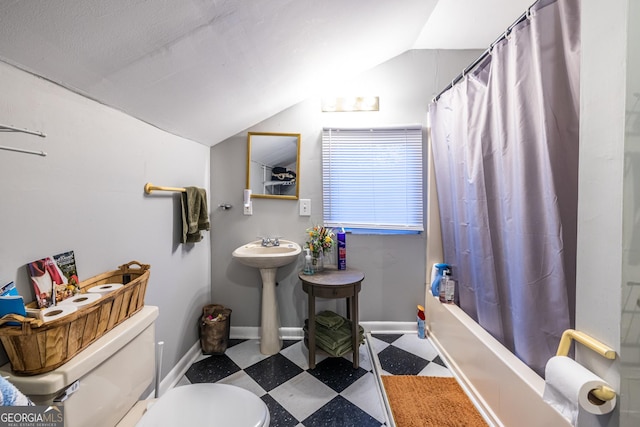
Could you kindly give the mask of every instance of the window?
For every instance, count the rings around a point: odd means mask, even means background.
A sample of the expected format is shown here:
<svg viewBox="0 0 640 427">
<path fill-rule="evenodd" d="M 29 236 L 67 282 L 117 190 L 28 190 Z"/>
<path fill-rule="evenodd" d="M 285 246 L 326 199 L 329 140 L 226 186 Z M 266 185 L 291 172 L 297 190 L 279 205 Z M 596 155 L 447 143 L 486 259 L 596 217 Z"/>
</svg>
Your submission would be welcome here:
<svg viewBox="0 0 640 427">
<path fill-rule="evenodd" d="M 419 124 L 405 127 L 344 129 L 324 128 L 322 142 L 323 180 L 323 213 L 325 226 L 344 227 L 356 232 L 360 231 L 391 232 L 410 232 L 417 233 L 423 231 L 422 129 Z"/>
</svg>

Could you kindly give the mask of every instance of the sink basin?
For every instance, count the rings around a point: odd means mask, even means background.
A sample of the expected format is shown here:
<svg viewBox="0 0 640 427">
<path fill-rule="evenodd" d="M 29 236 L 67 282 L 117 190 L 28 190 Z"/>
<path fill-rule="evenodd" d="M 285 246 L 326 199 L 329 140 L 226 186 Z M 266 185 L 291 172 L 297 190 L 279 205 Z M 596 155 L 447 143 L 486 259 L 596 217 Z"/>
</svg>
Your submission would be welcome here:
<svg viewBox="0 0 640 427">
<path fill-rule="evenodd" d="M 287 265 L 296 260 L 301 252 L 301 246 L 294 242 L 286 240 L 280 240 L 280 246 L 262 246 L 261 239 L 241 246 L 232 252 L 232 256 L 244 265 L 257 268 L 275 268 Z"/>
<path fill-rule="evenodd" d="M 300 245 L 292 241 L 280 240 L 279 246 L 262 246 L 262 240 L 257 240 L 241 246 L 233 251 L 232 256 L 242 264 L 259 269 L 262 281 L 261 321 L 260 330 L 260 352 L 266 355 L 277 354 L 282 347 L 282 340 L 279 334 L 280 325 L 276 291 L 276 275 L 278 267 L 284 266 L 296 261 L 301 251 Z"/>
</svg>

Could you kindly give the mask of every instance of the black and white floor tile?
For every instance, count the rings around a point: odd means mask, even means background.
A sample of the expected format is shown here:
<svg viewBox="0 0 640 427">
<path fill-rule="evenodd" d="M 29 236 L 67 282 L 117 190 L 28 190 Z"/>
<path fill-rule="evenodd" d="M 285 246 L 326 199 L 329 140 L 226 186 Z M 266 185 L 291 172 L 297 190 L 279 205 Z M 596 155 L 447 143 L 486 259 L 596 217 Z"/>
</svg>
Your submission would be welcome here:
<svg viewBox="0 0 640 427">
<path fill-rule="evenodd" d="M 260 353 L 258 340 L 231 340 L 224 355 L 212 356 L 203 355 L 190 367 L 182 381 L 177 385 L 206 382 L 231 384 L 247 389 L 261 398 L 269 407 L 272 427 L 359 426 L 390 426 L 378 375 L 420 375 L 447 376 L 451 375 L 428 340 L 421 340 L 414 334 L 367 334 L 368 345 L 360 346 L 359 368 L 354 370 L 351 354 L 339 359 L 316 353 L 316 369 L 308 369 L 308 352 L 302 341 L 285 340 L 281 351 L 277 355 L 268 356 Z M 373 359 L 368 352 L 370 347 L 374 353 Z"/>
<path fill-rule="evenodd" d="M 445 377 L 449 377 L 453 376 L 440 357 L 437 351 L 428 339 L 419 339 L 416 334 L 372 334 L 370 340 L 370 344 L 380 364 L 381 370 L 380 375 L 411 375 Z"/>
</svg>

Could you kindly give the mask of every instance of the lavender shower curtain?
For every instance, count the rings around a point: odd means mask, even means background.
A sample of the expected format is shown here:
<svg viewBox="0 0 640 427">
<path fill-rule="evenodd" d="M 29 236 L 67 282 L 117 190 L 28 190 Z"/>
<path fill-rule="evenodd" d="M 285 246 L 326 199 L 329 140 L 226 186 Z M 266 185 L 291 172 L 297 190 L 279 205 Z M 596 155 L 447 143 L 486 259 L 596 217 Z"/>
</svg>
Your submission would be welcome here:
<svg viewBox="0 0 640 427">
<path fill-rule="evenodd" d="M 579 24 L 579 0 L 540 0 L 531 8 L 531 16 L 516 26 L 506 39 L 498 43 L 480 64 L 430 106 L 431 133 L 441 220 L 445 262 L 452 265 L 452 277 L 458 281 L 460 307 L 534 370 L 543 376 L 545 363 L 555 353 L 562 332 L 573 325 L 575 309 L 575 275 L 577 227 L 580 33 Z"/>
</svg>

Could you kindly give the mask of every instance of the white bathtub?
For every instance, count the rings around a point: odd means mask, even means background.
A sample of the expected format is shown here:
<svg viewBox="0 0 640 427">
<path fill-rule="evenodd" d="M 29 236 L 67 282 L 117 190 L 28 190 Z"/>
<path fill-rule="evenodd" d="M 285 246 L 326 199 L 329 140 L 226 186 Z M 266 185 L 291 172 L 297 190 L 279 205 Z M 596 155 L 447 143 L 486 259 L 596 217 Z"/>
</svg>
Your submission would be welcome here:
<svg viewBox="0 0 640 427">
<path fill-rule="evenodd" d="M 438 299 L 427 295 L 426 306 L 427 326 L 430 337 L 450 368 L 463 384 L 490 421 L 497 426 L 517 427 L 540 426 L 568 427 L 572 425 L 555 410 L 543 401 L 544 380 L 504 347 L 457 306 L 440 303 Z"/>
</svg>

